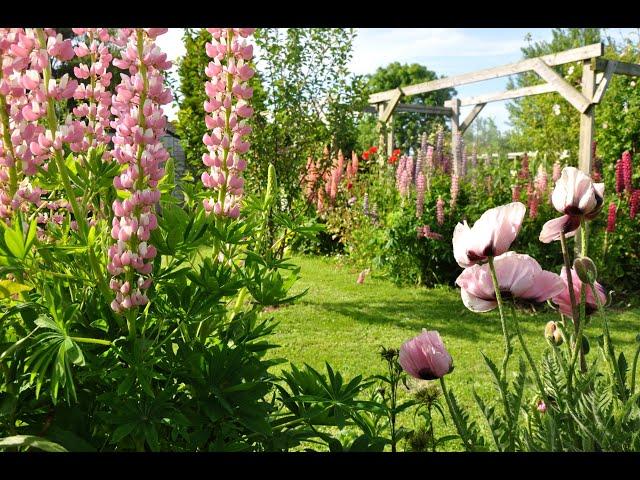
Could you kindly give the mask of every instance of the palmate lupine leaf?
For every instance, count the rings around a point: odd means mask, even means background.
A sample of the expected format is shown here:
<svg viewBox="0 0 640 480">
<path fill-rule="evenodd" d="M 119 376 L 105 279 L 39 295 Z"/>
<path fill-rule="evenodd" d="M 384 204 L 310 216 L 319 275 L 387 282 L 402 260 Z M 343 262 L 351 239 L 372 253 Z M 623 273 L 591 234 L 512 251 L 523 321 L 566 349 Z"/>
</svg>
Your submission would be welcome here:
<svg viewBox="0 0 640 480">
<path fill-rule="evenodd" d="M 66 401 L 70 403 L 77 400 L 75 385 L 73 380 L 72 365 L 84 366 L 85 362 L 84 356 L 80 347 L 67 333 L 61 325 L 46 315 L 40 315 L 35 322 L 37 328 L 46 330 L 34 337 L 33 343 L 30 348 L 31 352 L 25 362 L 25 371 L 30 372 L 29 382 L 36 385 L 36 398 L 38 398 L 41 390 L 46 381 L 50 379 L 50 394 L 55 404 L 57 402 L 59 390 L 63 388 Z"/>
</svg>

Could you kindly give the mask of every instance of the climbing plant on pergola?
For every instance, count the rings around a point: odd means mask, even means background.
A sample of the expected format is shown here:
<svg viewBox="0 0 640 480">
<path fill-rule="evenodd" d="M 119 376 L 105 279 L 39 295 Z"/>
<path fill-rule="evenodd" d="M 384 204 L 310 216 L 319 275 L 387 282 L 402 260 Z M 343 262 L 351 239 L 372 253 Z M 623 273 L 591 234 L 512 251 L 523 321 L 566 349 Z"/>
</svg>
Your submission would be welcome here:
<svg viewBox="0 0 640 480">
<path fill-rule="evenodd" d="M 582 47 L 524 60 L 518 62 L 398 88 L 372 94 L 369 98 L 369 103 L 378 114 L 378 126 L 380 133 L 380 151 L 386 150 L 390 156 L 393 148 L 393 134 L 392 121 L 394 112 L 408 111 L 434 115 L 444 115 L 450 118 L 453 142 L 466 131 L 487 103 L 553 92 L 557 92 L 580 112 L 580 127 L 578 168 L 590 175 L 592 164 L 592 144 L 594 137 L 594 120 L 595 106 L 601 101 L 614 74 L 633 76 L 640 76 L 640 65 L 601 58 L 604 53 L 604 46 L 601 42 Z M 448 101 L 442 106 L 429 106 L 400 103 L 401 98 L 410 96 L 516 74 L 524 73 L 534 71 L 544 82 L 537 85 L 460 99 L 455 97 Z M 551 67 L 573 62 L 582 62 L 583 70 L 580 90 L 576 89 Z M 460 168 L 460 160 L 457 156 L 457 149 L 454 147 L 453 171 L 457 174 Z M 473 106 L 471 111 L 461 123 L 460 110 L 461 106 Z M 387 130 L 386 141 L 382 132 Z"/>
</svg>

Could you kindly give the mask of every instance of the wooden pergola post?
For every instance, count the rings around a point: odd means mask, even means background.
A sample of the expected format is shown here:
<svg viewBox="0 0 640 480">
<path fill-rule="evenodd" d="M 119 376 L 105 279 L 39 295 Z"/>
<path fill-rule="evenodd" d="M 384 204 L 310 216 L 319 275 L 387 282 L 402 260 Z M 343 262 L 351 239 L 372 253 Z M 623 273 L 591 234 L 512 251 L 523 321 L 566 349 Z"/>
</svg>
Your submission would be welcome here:
<svg viewBox="0 0 640 480">
<path fill-rule="evenodd" d="M 595 110 L 595 103 L 591 103 L 589 108 L 585 111 L 580 113 L 580 128 L 578 162 L 579 169 L 590 176 L 591 174 L 593 158 L 594 124 Z M 581 88 L 581 93 L 592 102 L 595 92 L 595 79 L 596 75 L 591 60 L 583 60 L 583 66 Z M 583 234 L 588 237 L 588 230 L 587 223 L 585 223 L 585 232 L 579 227 L 575 237 L 575 254 L 579 256 L 582 252 L 580 245 L 582 244 L 581 237 Z"/>
<path fill-rule="evenodd" d="M 460 163 L 461 159 L 458 158 L 458 151 L 457 146 L 458 136 L 460 133 L 460 126 L 459 122 L 460 112 L 460 98 L 455 97 L 445 103 L 445 106 L 451 107 L 452 113 L 450 117 L 451 121 L 451 129 L 452 139 L 451 143 L 453 154 L 453 172 L 455 175 L 459 175 Z"/>
</svg>

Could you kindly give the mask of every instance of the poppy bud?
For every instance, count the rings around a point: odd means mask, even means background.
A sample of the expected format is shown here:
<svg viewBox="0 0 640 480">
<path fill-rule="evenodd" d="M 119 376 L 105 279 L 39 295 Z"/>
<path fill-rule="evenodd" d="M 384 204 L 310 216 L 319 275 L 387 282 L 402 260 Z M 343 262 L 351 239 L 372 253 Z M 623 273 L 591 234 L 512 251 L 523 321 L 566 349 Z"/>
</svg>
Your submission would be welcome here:
<svg viewBox="0 0 640 480">
<path fill-rule="evenodd" d="M 573 267 L 577 274 L 579 279 L 584 283 L 591 284 L 596 281 L 597 275 L 597 269 L 594 263 L 590 258 L 586 257 L 580 257 L 575 259 Z"/>
</svg>

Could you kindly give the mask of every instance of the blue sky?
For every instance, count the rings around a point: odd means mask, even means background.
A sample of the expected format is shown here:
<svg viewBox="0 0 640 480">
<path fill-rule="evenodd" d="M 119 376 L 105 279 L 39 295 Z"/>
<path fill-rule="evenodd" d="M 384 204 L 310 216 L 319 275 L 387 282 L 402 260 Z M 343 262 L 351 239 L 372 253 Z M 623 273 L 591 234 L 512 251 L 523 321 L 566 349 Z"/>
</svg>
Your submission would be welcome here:
<svg viewBox="0 0 640 480">
<path fill-rule="evenodd" d="M 525 38 L 529 33 L 533 42 L 552 39 L 551 28 L 446 28 L 414 29 L 404 28 L 374 29 L 357 29 L 350 69 L 357 74 L 373 73 L 379 67 L 394 61 L 405 63 L 419 63 L 441 75 L 454 75 L 522 60 L 521 48 L 527 44 Z M 504 90 L 507 83 L 507 77 L 463 86 L 457 88 L 460 97 L 464 97 Z M 167 34 L 160 37 L 159 42 L 162 49 L 167 52 L 169 59 L 174 60 L 185 52 L 181 41 L 182 29 L 171 28 Z M 480 116 L 492 117 L 502 131 L 509 129 L 506 101 L 489 103 Z M 608 33 L 617 38 L 636 29 L 609 29 Z M 169 119 L 175 118 L 175 106 L 168 111 Z M 462 117 L 471 107 L 462 108 Z"/>
</svg>

